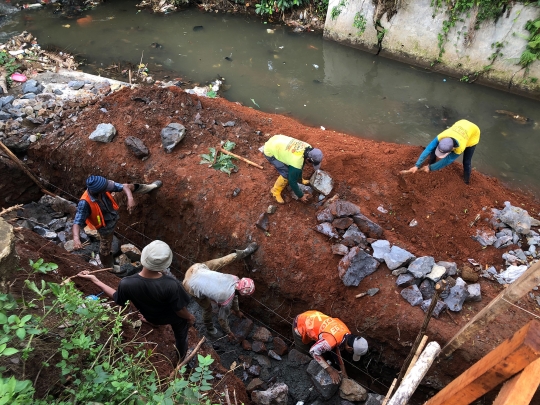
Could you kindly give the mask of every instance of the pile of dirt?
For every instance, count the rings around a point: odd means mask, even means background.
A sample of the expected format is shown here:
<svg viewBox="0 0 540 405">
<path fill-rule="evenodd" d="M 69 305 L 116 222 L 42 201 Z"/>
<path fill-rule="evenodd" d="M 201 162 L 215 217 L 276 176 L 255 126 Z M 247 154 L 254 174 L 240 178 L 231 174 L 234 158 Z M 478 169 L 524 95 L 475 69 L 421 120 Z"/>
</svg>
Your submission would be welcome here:
<svg viewBox="0 0 540 405">
<path fill-rule="evenodd" d="M 122 90 L 87 108 L 74 123 L 64 123 L 64 135 L 46 136 L 29 150 L 32 169 L 48 183 L 51 191 L 73 200 L 82 194 L 88 174 L 99 174 L 120 182 L 149 182 L 159 179 L 165 184 L 158 192 L 138 199 L 138 206 L 130 216 L 122 206 L 118 238 L 142 247 L 154 239 L 166 240 L 175 252 L 174 269 L 180 278 L 191 264 L 220 256 L 255 239 L 260 246 L 250 262 L 230 266 L 229 272 L 256 279 L 257 289 L 253 297 L 243 298 L 241 304 L 249 314 L 286 335 L 290 334 L 290 320 L 306 309 L 316 309 L 343 320 L 353 332 L 366 336 L 374 352 L 388 365 L 399 367 L 425 316 L 420 308 L 411 308 L 399 295 L 394 276 L 383 265 L 357 287 L 345 287 L 338 276 L 337 266 L 341 257 L 332 254 L 331 247 L 324 236 L 314 231 L 317 207 L 287 199 L 270 218 L 270 229 L 266 234 L 254 226 L 257 219 L 273 201 L 268 191 L 278 175 L 257 150 L 272 135 L 280 133 L 299 138 L 322 150 L 325 156 L 322 168 L 334 177 L 334 191 L 343 199 L 357 204 L 365 215 L 382 226 L 387 240 L 419 256 L 429 255 L 436 259 L 456 262 L 460 269 L 469 257 L 482 265 L 502 265 L 501 251 L 490 247 L 485 249 L 470 237 L 476 233 L 470 223 L 480 214 L 479 224 L 488 219 L 489 207 L 501 207 L 506 200 L 538 217 L 540 205 L 532 196 L 505 188 L 499 181 L 473 171 L 470 187 L 462 184 L 462 165 L 455 163 L 439 172 L 402 176 L 398 172 L 413 165 L 422 148 L 360 139 L 335 132 L 307 127 L 287 117 L 267 114 L 221 99 L 199 99 L 173 87 L 164 89 L 148 88 Z M 523 311 L 513 309 L 499 315 L 496 326 L 489 326 L 442 367 L 432 370 L 427 382 L 435 387 L 440 387 L 509 336 L 531 317 Z M 483 301 L 471 304 L 454 319 L 445 316 L 431 321 L 427 335 L 443 344 L 504 288 L 493 282 L 482 281 Z M 233 152 L 264 165 L 264 171 L 238 161 L 239 171 L 229 176 L 200 164 L 200 155 L 227 140 L 237 143 Z M 160 130 L 174 121 L 187 128 L 186 138 L 169 154 L 161 148 Z M 87 136 L 102 122 L 114 124 L 118 134 L 112 143 L 103 144 L 90 141 Z M 140 138 L 150 150 L 150 157 L 141 163 L 123 144 L 128 135 Z M 380 288 L 376 296 L 355 299 L 355 295 L 370 288 Z M 524 299 L 517 304 L 535 312 L 535 304 Z M 41 133 L 51 133 L 50 128 L 42 127 Z M 413 218 L 419 225 L 408 226 Z M 230 121 L 234 121 L 234 126 L 223 126 Z M 382 205 L 388 213 L 377 210 Z"/>
</svg>

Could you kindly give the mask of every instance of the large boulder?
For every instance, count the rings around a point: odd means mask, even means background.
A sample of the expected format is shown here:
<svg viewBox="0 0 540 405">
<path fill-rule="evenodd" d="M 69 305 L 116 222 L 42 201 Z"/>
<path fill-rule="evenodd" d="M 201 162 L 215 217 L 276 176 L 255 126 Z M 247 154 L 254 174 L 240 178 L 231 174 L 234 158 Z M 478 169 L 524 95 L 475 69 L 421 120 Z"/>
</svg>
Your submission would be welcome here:
<svg viewBox="0 0 540 405">
<path fill-rule="evenodd" d="M 449 310 L 454 311 L 452 312 L 457 312 L 461 311 L 463 304 L 468 296 L 469 295 L 466 282 L 462 278 L 458 277 L 454 286 L 450 289 L 450 293 L 447 298 L 444 299 L 444 301 L 447 305 Z"/>
<path fill-rule="evenodd" d="M 167 153 L 171 153 L 176 145 L 185 137 L 186 129 L 182 124 L 176 123 L 171 123 L 164 127 L 161 132 L 162 146 Z"/>
<path fill-rule="evenodd" d="M 357 247 L 353 247 L 346 256 L 342 258 L 338 266 L 339 275 L 343 282 L 347 286 L 358 286 L 363 279 L 376 271 L 380 263 L 370 255 L 363 250 Z"/>
<path fill-rule="evenodd" d="M 402 266 L 406 265 L 416 257 L 406 250 L 394 245 L 390 250 L 390 252 L 384 255 L 384 260 L 387 266 L 390 270 L 394 270 Z"/>
<path fill-rule="evenodd" d="M 381 239 L 383 235 L 383 229 L 379 225 L 372 221 L 368 218 L 361 214 L 358 214 L 353 217 L 354 221 L 358 226 L 361 231 L 370 237 L 376 239 Z"/>
<path fill-rule="evenodd" d="M 148 149 L 141 139 L 133 136 L 128 136 L 125 140 L 125 144 L 130 152 L 137 158 L 142 159 L 149 155 L 149 151 Z"/>
<path fill-rule="evenodd" d="M 434 258 L 429 256 L 426 256 L 415 259 L 409 266 L 407 270 L 417 278 L 423 278 L 430 273 L 432 269 L 435 264 Z"/>
<path fill-rule="evenodd" d="M 252 391 L 251 398 L 254 404 L 259 405 L 286 405 L 288 398 L 288 385 L 281 383 L 277 383 L 267 390 L 265 391 Z"/>
<path fill-rule="evenodd" d="M 373 250 L 373 257 L 381 262 L 384 261 L 384 256 L 389 253 L 391 249 L 390 242 L 386 240 L 377 240 L 371 244 L 371 246 Z"/>
<path fill-rule="evenodd" d="M 314 360 L 310 362 L 310 363 L 307 369 L 307 372 L 310 376 L 313 383 L 315 387 L 323 399 L 328 400 L 335 394 L 338 389 L 338 385 L 333 383 L 331 378 L 329 374 Z"/>
<path fill-rule="evenodd" d="M 326 196 L 330 194 L 333 188 L 334 183 L 332 179 L 329 174 L 321 170 L 315 171 L 310 179 L 310 183 L 315 190 L 322 194 Z"/>
<path fill-rule="evenodd" d="M 509 202 L 505 202 L 505 208 L 499 213 L 498 217 L 501 221 L 509 226 L 513 229 L 518 233 L 523 234 L 529 234 L 532 223 L 538 223 L 535 219 L 531 218 L 527 211 L 519 207 L 512 206 Z"/>
<path fill-rule="evenodd" d="M 355 402 L 358 401 L 365 401 L 367 398 L 367 390 L 355 381 L 349 378 L 344 378 L 341 383 L 339 389 L 339 393 L 340 397 L 346 400 Z"/>
<path fill-rule="evenodd" d="M 112 124 L 108 123 L 101 123 L 97 125 L 96 130 L 92 132 L 92 133 L 89 137 L 89 139 L 94 141 L 99 142 L 107 143 L 112 142 L 116 134 L 116 129 Z"/>
</svg>

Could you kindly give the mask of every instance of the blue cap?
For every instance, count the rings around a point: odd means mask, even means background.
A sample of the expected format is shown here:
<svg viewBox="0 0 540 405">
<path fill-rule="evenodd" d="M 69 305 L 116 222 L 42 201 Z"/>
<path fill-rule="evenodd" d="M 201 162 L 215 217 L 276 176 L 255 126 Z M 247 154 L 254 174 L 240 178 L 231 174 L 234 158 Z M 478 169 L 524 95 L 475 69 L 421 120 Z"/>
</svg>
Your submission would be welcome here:
<svg viewBox="0 0 540 405">
<path fill-rule="evenodd" d="M 98 194 L 105 191 L 107 187 L 108 182 L 105 178 L 101 176 L 92 175 L 88 177 L 86 181 L 86 185 L 88 190 L 91 194 Z"/>
</svg>

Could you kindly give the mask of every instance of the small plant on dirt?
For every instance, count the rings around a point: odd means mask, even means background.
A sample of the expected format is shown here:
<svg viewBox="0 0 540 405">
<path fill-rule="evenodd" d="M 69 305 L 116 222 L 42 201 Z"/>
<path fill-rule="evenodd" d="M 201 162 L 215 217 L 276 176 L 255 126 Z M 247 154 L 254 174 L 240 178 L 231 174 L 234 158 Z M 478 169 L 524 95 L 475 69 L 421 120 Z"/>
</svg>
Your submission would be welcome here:
<svg viewBox="0 0 540 405">
<path fill-rule="evenodd" d="M 354 27 L 358 30 L 356 34 L 360 36 L 365 32 L 366 28 L 367 19 L 359 12 L 357 12 L 354 17 L 353 23 L 353 27 Z"/>
<path fill-rule="evenodd" d="M 30 380 L 19 381 L 13 377 L 8 378 L 0 378 L 0 405 L 24 405 L 31 404 L 34 393 L 34 389 Z"/>
<path fill-rule="evenodd" d="M 29 263 L 34 272 L 37 273 L 47 274 L 47 273 L 55 270 L 58 269 L 58 265 L 54 263 L 44 263 L 44 259 L 40 258 L 35 262 L 33 262 L 30 258 Z"/>
<path fill-rule="evenodd" d="M 202 159 L 200 164 L 206 164 L 215 169 L 221 171 L 230 175 L 234 171 L 238 170 L 237 166 L 232 162 L 232 159 L 237 159 L 232 156 L 222 153 L 221 153 L 214 148 L 209 148 L 209 153 L 200 155 Z M 224 150 L 231 151 L 237 145 L 233 142 L 227 141 L 222 146 Z"/>
</svg>

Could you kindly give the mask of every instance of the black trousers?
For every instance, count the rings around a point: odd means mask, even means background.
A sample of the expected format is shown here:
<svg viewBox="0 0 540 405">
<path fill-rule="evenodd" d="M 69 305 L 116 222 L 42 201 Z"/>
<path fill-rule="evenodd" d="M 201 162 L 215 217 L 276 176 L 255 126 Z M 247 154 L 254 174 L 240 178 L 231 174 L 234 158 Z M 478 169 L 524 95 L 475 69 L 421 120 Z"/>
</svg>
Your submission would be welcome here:
<svg viewBox="0 0 540 405">
<path fill-rule="evenodd" d="M 472 159 L 476 146 L 476 145 L 469 147 L 465 148 L 463 155 L 463 163 L 464 171 L 463 178 L 465 183 L 469 185 L 472 166 Z M 435 148 L 430 155 L 430 159 L 429 164 L 435 163 L 437 158 L 435 154 Z"/>
<path fill-rule="evenodd" d="M 175 344 L 179 354 L 179 361 L 183 360 L 187 352 L 188 346 L 188 334 L 189 326 L 186 320 L 182 318 L 178 318 L 179 320 L 170 323 L 172 329 L 175 337 Z"/>
</svg>

